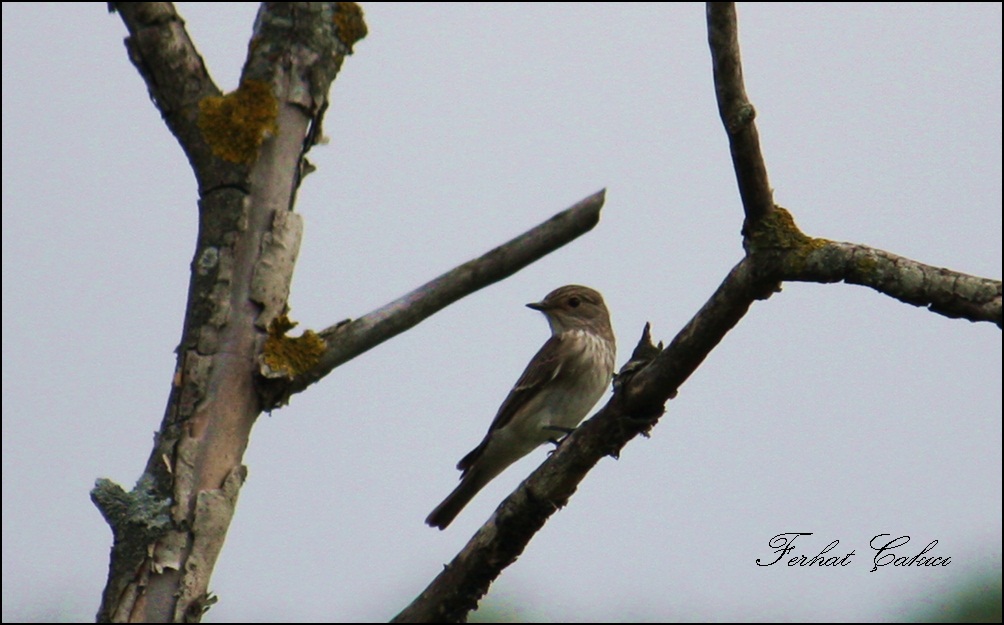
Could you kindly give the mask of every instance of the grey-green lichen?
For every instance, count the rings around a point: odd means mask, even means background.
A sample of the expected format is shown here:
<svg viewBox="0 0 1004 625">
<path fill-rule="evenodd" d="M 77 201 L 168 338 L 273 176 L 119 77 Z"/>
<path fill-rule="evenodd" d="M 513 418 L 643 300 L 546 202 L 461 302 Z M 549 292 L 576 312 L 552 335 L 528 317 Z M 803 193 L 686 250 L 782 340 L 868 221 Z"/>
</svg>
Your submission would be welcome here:
<svg viewBox="0 0 1004 625">
<path fill-rule="evenodd" d="M 208 275 L 217 265 L 219 261 L 219 251 L 216 247 L 208 246 L 201 253 L 196 263 L 196 268 L 199 275 L 202 276 Z"/>
<path fill-rule="evenodd" d="M 106 478 L 98 478 L 90 494 L 91 498 L 115 533 L 121 531 L 126 525 L 142 527 L 151 537 L 159 535 L 170 527 L 170 511 L 171 501 L 158 495 L 154 487 L 154 478 L 145 473 L 130 492 L 126 492 L 120 485 Z"/>
</svg>

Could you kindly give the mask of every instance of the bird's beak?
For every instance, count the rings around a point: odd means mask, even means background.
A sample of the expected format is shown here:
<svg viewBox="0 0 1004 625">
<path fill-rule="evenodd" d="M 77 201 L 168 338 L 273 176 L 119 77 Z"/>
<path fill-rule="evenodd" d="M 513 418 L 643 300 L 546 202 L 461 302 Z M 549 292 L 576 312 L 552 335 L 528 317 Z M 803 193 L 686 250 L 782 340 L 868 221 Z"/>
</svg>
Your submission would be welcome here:
<svg viewBox="0 0 1004 625">
<path fill-rule="evenodd" d="M 543 302 L 535 302 L 526 304 L 527 307 L 538 311 L 545 312 L 546 308 Z"/>
</svg>

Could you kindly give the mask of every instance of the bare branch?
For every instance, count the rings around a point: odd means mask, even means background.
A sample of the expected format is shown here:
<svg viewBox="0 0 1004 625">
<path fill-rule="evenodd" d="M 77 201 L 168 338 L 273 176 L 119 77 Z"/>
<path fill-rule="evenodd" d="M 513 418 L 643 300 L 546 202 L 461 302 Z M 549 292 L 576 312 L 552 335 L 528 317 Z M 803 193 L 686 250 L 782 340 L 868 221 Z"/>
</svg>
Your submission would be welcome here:
<svg viewBox="0 0 1004 625">
<path fill-rule="evenodd" d="M 755 123 L 756 112 L 746 95 L 742 70 L 736 16 L 735 3 L 723 2 L 708 2 L 707 7 L 708 39 L 711 50 L 714 82 L 720 115 L 728 136 L 733 163 L 746 218 L 744 233 L 756 222 L 773 210 L 774 202 Z"/>
<path fill-rule="evenodd" d="M 918 306 L 926 306 L 933 312 L 952 318 L 963 318 L 973 321 L 991 321 L 1001 327 L 1001 281 L 974 276 L 928 265 L 884 251 L 858 244 L 837 242 L 808 236 L 799 229 L 789 211 L 776 205 L 774 210 L 747 233 L 746 242 L 749 257 L 756 259 L 759 272 L 777 282 L 794 281 L 829 283 L 841 281 L 870 287 L 903 302 Z"/>
<path fill-rule="evenodd" d="M 598 222 L 606 191 L 601 190 L 519 236 L 481 256 L 453 269 L 392 302 L 357 319 L 330 327 L 319 333 L 327 344 L 327 349 L 316 368 L 292 382 L 288 390 L 290 394 L 298 392 L 325 376 L 335 368 L 394 336 L 409 329 L 454 302 L 474 292 L 509 276 L 592 229 Z"/>
<path fill-rule="evenodd" d="M 130 35 L 125 42 L 130 59 L 146 83 L 151 98 L 189 159 L 202 189 L 206 180 L 219 170 L 198 126 L 199 102 L 207 97 L 220 95 L 221 91 L 214 83 L 172 3 L 156 2 L 119 2 L 110 4 L 110 8 L 118 12 Z"/>
<path fill-rule="evenodd" d="M 962 318 L 971 321 L 988 321 L 1002 327 L 1002 282 L 928 265 L 881 250 L 857 244 L 814 239 L 814 249 L 787 257 L 780 268 L 780 277 L 785 280 L 827 283 L 843 281 L 847 283 L 867 286 L 905 303 L 929 308 L 933 312 L 952 318 Z"/>
</svg>

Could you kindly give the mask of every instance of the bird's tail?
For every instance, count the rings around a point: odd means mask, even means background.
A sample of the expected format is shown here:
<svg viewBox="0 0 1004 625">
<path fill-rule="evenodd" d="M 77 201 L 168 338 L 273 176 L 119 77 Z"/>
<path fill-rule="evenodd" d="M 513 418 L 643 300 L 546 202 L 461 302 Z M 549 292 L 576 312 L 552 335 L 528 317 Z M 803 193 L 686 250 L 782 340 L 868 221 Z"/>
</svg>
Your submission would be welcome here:
<svg viewBox="0 0 1004 625">
<path fill-rule="evenodd" d="M 445 529 L 471 500 L 488 482 L 495 475 L 485 476 L 481 471 L 473 470 L 463 476 L 459 485 L 430 514 L 424 522 L 430 526 Z"/>
</svg>

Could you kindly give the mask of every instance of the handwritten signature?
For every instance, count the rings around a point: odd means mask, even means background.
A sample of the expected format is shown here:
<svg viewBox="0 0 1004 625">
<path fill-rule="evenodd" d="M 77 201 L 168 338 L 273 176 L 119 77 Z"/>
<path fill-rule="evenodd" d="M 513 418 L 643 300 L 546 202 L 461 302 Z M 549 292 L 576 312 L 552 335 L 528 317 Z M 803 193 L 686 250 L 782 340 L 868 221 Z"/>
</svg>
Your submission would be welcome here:
<svg viewBox="0 0 1004 625">
<path fill-rule="evenodd" d="M 881 567 L 892 565 L 902 567 L 925 566 L 948 566 L 951 561 L 951 556 L 935 556 L 929 553 L 937 546 L 939 541 L 935 539 L 917 553 L 911 554 L 900 549 L 911 541 L 910 535 L 903 535 L 890 539 L 891 534 L 878 534 L 869 541 L 869 546 L 874 552 L 870 572 L 875 572 Z M 850 565 L 856 553 L 853 549 L 842 556 L 834 552 L 840 544 L 840 540 L 833 540 L 815 555 L 793 555 L 786 561 L 787 567 L 800 566 L 841 567 Z M 764 567 L 776 564 L 795 550 L 795 540 L 801 536 L 812 536 L 812 532 L 788 532 L 775 535 L 767 544 L 776 556 L 772 561 L 766 562 L 757 557 L 756 564 Z"/>
</svg>

